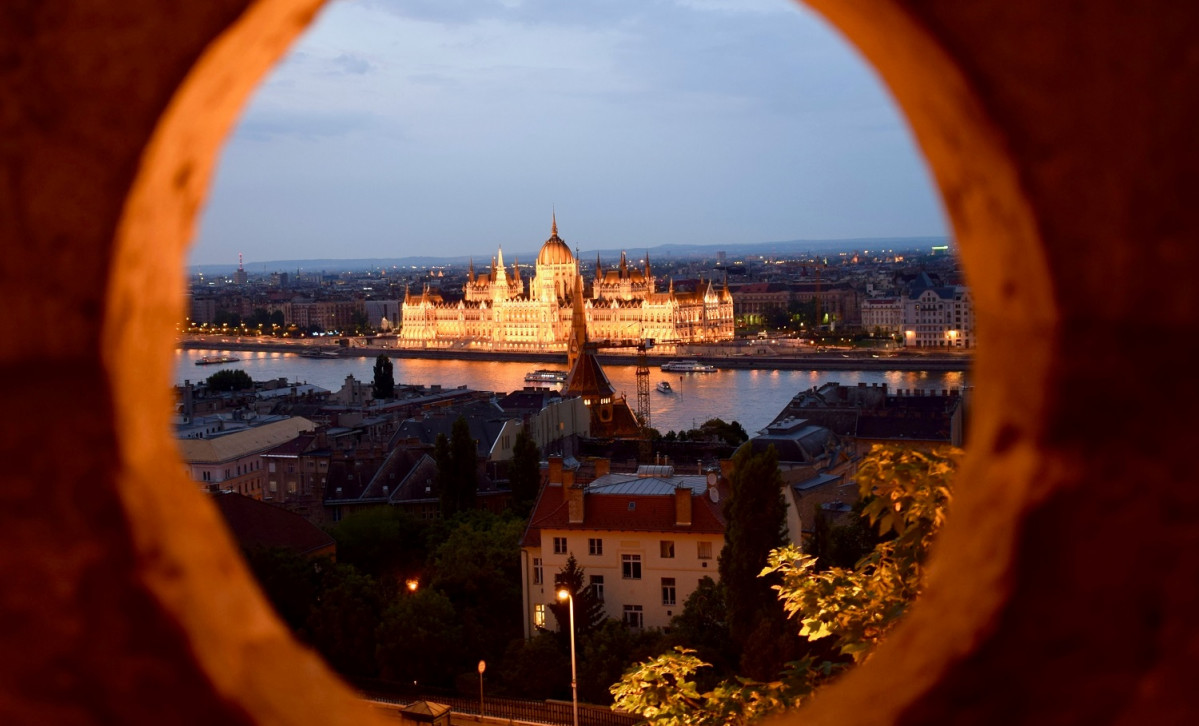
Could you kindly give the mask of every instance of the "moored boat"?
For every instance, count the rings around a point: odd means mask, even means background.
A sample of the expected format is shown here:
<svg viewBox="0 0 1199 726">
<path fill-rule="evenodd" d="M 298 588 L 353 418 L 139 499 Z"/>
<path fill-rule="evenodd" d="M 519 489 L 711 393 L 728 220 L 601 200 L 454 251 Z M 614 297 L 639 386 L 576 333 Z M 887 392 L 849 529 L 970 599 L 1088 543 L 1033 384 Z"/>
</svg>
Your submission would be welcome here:
<svg viewBox="0 0 1199 726">
<path fill-rule="evenodd" d="M 566 379 L 567 375 L 566 371 L 546 369 L 537 369 L 526 374 L 524 380 L 528 382 L 553 383 L 563 383 Z"/>
<path fill-rule="evenodd" d="M 202 356 L 195 361 L 195 365 L 212 365 L 229 363 L 239 361 L 239 358 L 232 356 Z"/>
<path fill-rule="evenodd" d="M 681 360 L 679 361 L 671 361 L 660 366 L 661 370 L 668 372 L 691 373 L 709 373 L 718 371 L 715 366 L 701 363 L 695 360 Z"/>
</svg>

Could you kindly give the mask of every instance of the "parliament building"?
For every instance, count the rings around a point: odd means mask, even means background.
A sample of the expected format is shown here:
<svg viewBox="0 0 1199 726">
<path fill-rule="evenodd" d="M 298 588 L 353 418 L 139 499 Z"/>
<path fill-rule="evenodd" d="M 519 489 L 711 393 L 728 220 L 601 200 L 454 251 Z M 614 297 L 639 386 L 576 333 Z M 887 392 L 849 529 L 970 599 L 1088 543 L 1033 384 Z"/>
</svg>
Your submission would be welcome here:
<svg viewBox="0 0 1199 726">
<path fill-rule="evenodd" d="M 408 292 L 402 305 L 401 345 L 408 347 L 453 347 L 500 350 L 566 351 L 571 336 L 573 299 L 580 274 L 578 261 L 558 234 L 555 217 L 551 235 L 538 252 L 533 279 L 526 283 L 515 264 L 510 272 L 504 265 L 502 248 L 486 273 L 477 275 L 472 262 L 461 300 L 451 302 L 426 287 L 420 293 Z M 644 267 L 630 266 L 623 252 L 619 264 L 604 270 L 598 258 L 589 294 L 583 292 L 588 338 L 593 341 L 637 341 L 648 338 L 665 345 L 731 340 L 734 335 L 733 300 L 726 286 L 702 280 L 695 291 L 675 292 L 672 281 L 660 292 L 647 255 Z"/>
</svg>

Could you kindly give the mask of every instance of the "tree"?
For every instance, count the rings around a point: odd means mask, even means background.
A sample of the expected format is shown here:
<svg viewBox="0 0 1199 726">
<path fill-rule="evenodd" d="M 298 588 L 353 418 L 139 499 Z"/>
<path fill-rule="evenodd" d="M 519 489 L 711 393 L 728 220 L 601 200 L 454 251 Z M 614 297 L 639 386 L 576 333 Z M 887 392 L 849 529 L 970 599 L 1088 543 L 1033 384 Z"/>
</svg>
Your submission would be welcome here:
<svg viewBox="0 0 1199 726">
<path fill-rule="evenodd" d="M 464 417 L 459 416 L 452 425 L 451 435 L 448 441 L 443 434 L 439 434 L 436 440 L 434 457 L 437 464 L 438 472 L 439 493 L 443 517 L 448 518 L 459 512 L 474 508 L 477 491 L 477 444 L 470 433 L 469 425 Z"/>
<path fill-rule="evenodd" d="M 396 582 L 419 575 L 424 569 L 429 556 L 430 523 L 397 507 L 377 506 L 356 512 L 327 528 L 337 544 L 337 558 L 339 563 L 350 565 L 367 574 Z"/>
<path fill-rule="evenodd" d="M 607 618 L 603 602 L 597 597 L 593 588 L 586 583 L 585 572 L 571 553 L 562 568 L 554 577 L 554 600 L 549 604 L 549 608 L 556 618 L 559 633 L 568 634 L 570 623 L 570 602 L 557 599 L 557 591 L 564 588 L 570 592 L 574 602 L 574 622 L 577 636 L 585 635 L 603 623 Z"/>
<path fill-rule="evenodd" d="M 511 509 L 522 516 L 528 514 L 540 488 L 540 450 L 530 434 L 523 427 L 513 444 L 513 455 L 509 472 L 509 484 L 511 491 Z"/>
<path fill-rule="evenodd" d="M 434 454 L 433 458 L 436 464 L 437 472 L 436 478 L 443 519 L 447 519 L 456 513 L 457 498 L 455 490 L 456 482 L 453 463 L 450 452 L 449 439 L 443 434 L 439 433 L 435 439 Z"/>
<path fill-rule="evenodd" d="M 452 511 L 456 512 L 474 509 L 477 492 L 477 444 L 471 435 L 468 423 L 464 416 L 459 416 L 453 424 L 449 444 L 449 454 L 451 466 L 453 506 Z"/>
<path fill-rule="evenodd" d="M 468 657 L 463 637 L 462 628 L 450 598 L 434 589 L 422 588 L 414 593 L 403 593 L 387 608 L 378 627 L 376 657 L 380 673 L 384 678 L 406 682 L 420 682 L 447 687 Z"/>
<path fill-rule="evenodd" d="M 777 451 L 772 447 L 757 455 L 747 446 L 740 449 L 732 460 L 731 491 L 724 507 L 726 522 L 725 545 L 719 557 L 719 573 L 725 587 L 730 635 L 749 657 L 760 655 L 744 649 L 751 634 L 767 620 L 780 620 L 783 612 L 772 590 L 777 580 L 759 577 L 772 551 L 786 543 L 786 504 L 782 492 L 783 483 L 779 472 Z M 761 678 L 761 674 L 749 675 Z"/>
<path fill-rule="evenodd" d="M 496 660 L 501 657 L 509 641 L 521 636 L 520 540 L 525 528 L 525 521 L 509 516 L 501 516 L 482 510 L 474 510 L 459 514 L 449 522 L 450 530 L 447 538 L 434 549 L 430 562 L 430 587 L 444 593 L 454 603 L 465 639 L 476 651 L 476 656 Z"/>
<path fill-rule="evenodd" d="M 324 571 L 322 589 L 309 614 L 307 628 L 312 644 L 333 668 L 344 674 L 358 676 L 373 676 L 377 671 L 375 655 L 375 630 L 380 619 L 383 604 L 387 598 L 374 578 L 357 572 L 354 568 L 346 565 L 335 565 Z"/>
<path fill-rule="evenodd" d="M 250 375 L 243 370 L 226 369 L 217 372 L 208 377 L 205 382 L 209 389 L 216 391 L 236 391 L 253 389 L 254 383 Z"/>
<path fill-rule="evenodd" d="M 697 656 L 713 666 L 700 677 L 709 688 L 716 685 L 718 681 L 735 675 L 739 660 L 739 653 L 729 634 L 725 587 L 710 577 L 704 577 L 684 603 L 683 611 L 671 620 L 667 645 L 671 647 L 680 646 L 695 650 Z"/>
<path fill-rule="evenodd" d="M 791 545 L 775 550 L 761 574 L 779 576 L 778 597 L 800 635 L 810 642 L 831 641 L 824 652 L 840 654 L 832 657 L 807 657 L 789 664 L 774 681 L 765 682 L 739 677 L 702 692 L 696 687 L 695 674 L 710 666 L 685 647 L 639 664 L 611 688 L 618 708 L 643 715 L 652 726 L 716 726 L 720 724 L 748 724 L 795 706 L 816 688 L 849 667 L 866 659 L 919 594 L 923 585 L 923 566 L 930 544 L 942 524 L 951 498 L 950 486 L 960 453 L 954 450 L 927 453 L 875 446 L 859 469 L 858 485 L 865 503 L 862 515 L 890 539 L 881 542 L 851 569 L 838 567 L 817 571 L 816 558 Z"/>
<path fill-rule="evenodd" d="M 300 634 L 306 625 L 311 608 L 319 589 L 321 577 L 319 573 L 333 564 L 327 559 L 313 559 L 285 548 L 252 548 L 245 552 L 246 559 L 257 581 L 279 616 L 295 633 Z"/>
<path fill-rule="evenodd" d="M 394 397 L 394 390 L 395 384 L 393 372 L 393 365 L 390 357 L 381 353 L 376 359 L 373 370 L 372 395 L 374 399 L 389 399 Z"/>
</svg>

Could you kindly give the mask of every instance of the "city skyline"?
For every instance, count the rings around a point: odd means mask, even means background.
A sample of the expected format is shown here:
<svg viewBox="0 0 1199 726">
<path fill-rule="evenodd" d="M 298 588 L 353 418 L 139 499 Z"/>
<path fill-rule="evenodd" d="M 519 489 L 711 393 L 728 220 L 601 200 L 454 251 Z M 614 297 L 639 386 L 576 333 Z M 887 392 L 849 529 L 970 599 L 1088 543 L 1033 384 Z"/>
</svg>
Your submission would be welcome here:
<svg viewBox="0 0 1199 726">
<path fill-rule="evenodd" d="M 811 11 L 783 0 L 578 4 L 515 3 L 445 4 L 339 0 L 328 7 L 256 93 L 226 145 L 189 260 L 192 265 L 264 260 L 468 255 L 478 248 L 532 249 L 545 237 L 546 221 L 556 208 L 564 237 L 572 247 L 640 249 L 665 244 L 732 245 L 769 240 L 942 236 L 949 234 L 939 198 L 900 114 L 870 68 Z"/>
</svg>

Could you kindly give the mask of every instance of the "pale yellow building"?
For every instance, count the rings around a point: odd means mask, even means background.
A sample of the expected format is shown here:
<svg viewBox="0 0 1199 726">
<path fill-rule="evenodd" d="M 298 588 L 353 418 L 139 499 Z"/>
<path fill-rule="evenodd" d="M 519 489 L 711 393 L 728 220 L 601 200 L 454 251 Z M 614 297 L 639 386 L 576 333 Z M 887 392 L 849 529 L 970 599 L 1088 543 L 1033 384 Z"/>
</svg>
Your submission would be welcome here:
<svg viewBox="0 0 1199 726">
<path fill-rule="evenodd" d="M 500 248 L 487 273 L 477 274 L 472 263 L 461 301 L 450 302 L 426 287 L 419 294 L 409 292 L 402 303 L 400 345 L 407 347 L 458 347 L 498 350 L 531 350 L 565 352 L 571 332 L 572 297 L 580 274 L 578 261 L 558 234 L 554 218 L 551 237 L 542 245 L 536 260 L 534 278 L 526 283 L 516 263 L 509 273 Z M 675 292 L 671 282 L 660 292 L 647 256 L 643 268 L 631 266 L 623 253 L 619 264 L 605 271 L 597 258 L 595 274 L 584 308 L 591 341 L 633 341 L 650 338 L 666 344 L 731 340 L 734 334 L 733 299 L 726 286 L 718 287 L 710 281 L 702 281 L 696 291 Z"/>
<path fill-rule="evenodd" d="M 594 481 L 576 485 L 574 471 L 559 458 L 550 460 L 549 480 L 541 493 L 522 542 L 522 592 L 525 636 L 530 637 L 541 627 L 552 629 L 557 626 L 547 607 L 554 599 L 554 578 L 572 554 L 585 572 L 585 583 L 599 595 L 608 616 L 635 628 L 666 627 L 704 577 L 719 580 L 717 560 L 724 543 L 725 523 L 720 509 L 725 485 L 717 472 L 681 476 L 669 465 L 641 466 L 636 473 L 607 473 L 605 462 L 600 462 Z"/>
</svg>

